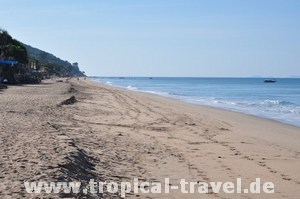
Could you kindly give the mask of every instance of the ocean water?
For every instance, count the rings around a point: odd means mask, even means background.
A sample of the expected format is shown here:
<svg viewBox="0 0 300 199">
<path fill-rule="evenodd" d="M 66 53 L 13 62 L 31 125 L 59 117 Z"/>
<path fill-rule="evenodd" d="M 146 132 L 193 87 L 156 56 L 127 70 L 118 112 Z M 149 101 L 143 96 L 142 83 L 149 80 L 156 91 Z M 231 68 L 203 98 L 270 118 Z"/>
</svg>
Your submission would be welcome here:
<svg viewBox="0 0 300 199">
<path fill-rule="evenodd" d="M 300 127 L 300 78 L 277 78 L 275 83 L 264 83 L 264 78 L 201 78 L 155 77 L 151 78 L 147 77 L 93 77 L 92 80 L 106 84 L 125 88 L 131 90 L 146 92 L 173 98 L 190 103 L 210 106 L 230 110 L 267 118 L 294 125 Z"/>
</svg>

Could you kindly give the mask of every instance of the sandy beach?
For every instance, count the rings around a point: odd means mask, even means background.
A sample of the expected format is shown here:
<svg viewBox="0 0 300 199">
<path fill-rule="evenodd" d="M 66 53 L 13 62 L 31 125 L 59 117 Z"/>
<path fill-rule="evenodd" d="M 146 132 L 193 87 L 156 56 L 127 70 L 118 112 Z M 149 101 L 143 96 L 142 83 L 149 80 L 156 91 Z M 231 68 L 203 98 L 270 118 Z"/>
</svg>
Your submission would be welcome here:
<svg viewBox="0 0 300 199">
<path fill-rule="evenodd" d="M 1 113 L 0 134 L 1 159 L 0 164 L 0 198 L 99 198 L 119 198 L 119 194 L 104 193 L 104 195 L 36 194 L 25 193 L 24 181 L 79 181 L 85 184 L 91 179 L 98 181 L 132 181 L 136 176 L 142 181 L 164 183 L 166 177 L 170 179 L 170 185 L 179 185 L 180 179 L 192 182 L 236 182 L 237 177 L 242 179 L 242 188 L 247 188 L 249 184 L 259 177 L 262 183 L 269 181 L 275 184 L 275 194 L 243 194 L 214 193 L 210 189 L 208 194 L 184 194 L 175 189 L 168 194 L 158 194 L 128 193 L 126 198 L 296 198 L 300 198 L 300 128 L 265 119 L 243 114 L 208 107 L 190 104 L 154 95 L 122 89 L 99 84 L 82 78 L 61 82 L 48 80 L 38 85 L 11 86 L 6 90 L 0 91 L 0 109 Z"/>
</svg>

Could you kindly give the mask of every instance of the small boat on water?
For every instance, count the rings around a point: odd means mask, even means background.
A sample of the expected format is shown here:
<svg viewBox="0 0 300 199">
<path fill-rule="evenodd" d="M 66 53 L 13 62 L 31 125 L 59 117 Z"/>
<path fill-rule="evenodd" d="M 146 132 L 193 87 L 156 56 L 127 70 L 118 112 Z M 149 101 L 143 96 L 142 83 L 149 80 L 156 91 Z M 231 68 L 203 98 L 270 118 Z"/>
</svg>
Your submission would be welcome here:
<svg viewBox="0 0 300 199">
<path fill-rule="evenodd" d="M 277 80 L 266 79 L 268 80 L 264 80 L 264 83 L 275 83 L 276 81 Z"/>
</svg>

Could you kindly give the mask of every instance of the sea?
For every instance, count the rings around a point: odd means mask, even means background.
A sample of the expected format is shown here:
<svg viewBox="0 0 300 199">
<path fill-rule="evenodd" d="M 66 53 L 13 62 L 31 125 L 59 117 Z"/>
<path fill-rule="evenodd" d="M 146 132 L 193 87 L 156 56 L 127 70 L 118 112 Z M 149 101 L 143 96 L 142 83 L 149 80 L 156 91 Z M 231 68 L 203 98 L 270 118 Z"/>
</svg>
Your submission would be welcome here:
<svg viewBox="0 0 300 199">
<path fill-rule="evenodd" d="M 275 78 L 276 83 L 264 83 L 265 78 L 219 78 L 197 77 L 91 77 L 91 79 L 98 82 L 131 90 L 142 92 L 150 93 L 167 97 L 190 103 L 209 106 L 243 113 L 270 119 L 300 127 L 300 78 Z"/>
</svg>

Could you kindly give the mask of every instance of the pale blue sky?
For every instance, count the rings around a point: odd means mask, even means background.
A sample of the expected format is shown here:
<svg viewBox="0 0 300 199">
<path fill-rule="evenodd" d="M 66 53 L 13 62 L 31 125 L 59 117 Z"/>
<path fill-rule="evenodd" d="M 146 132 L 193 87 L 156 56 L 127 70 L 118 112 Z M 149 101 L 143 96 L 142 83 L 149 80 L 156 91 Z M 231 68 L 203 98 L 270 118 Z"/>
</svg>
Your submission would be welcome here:
<svg viewBox="0 0 300 199">
<path fill-rule="evenodd" d="M 51 53 L 65 60 L 72 62 L 79 62 L 80 68 L 89 75 L 108 76 L 248 76 L 256 75 L 285 77 L 290 76 L 300 76 L 300 0 L 294 0 L 166 0 L 14 0 L 0 0 L 1 10 L 0 27 L 4 28 L 15 38 L 23 42 Z"/>
</svg>

